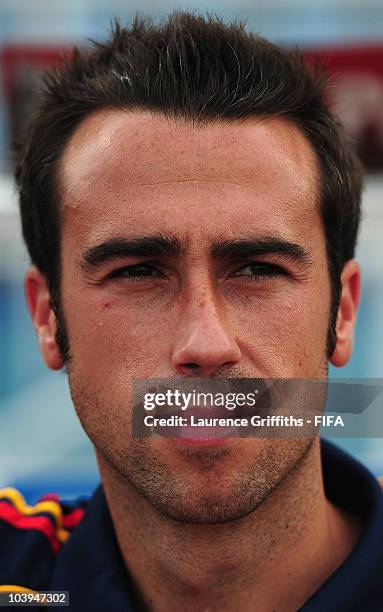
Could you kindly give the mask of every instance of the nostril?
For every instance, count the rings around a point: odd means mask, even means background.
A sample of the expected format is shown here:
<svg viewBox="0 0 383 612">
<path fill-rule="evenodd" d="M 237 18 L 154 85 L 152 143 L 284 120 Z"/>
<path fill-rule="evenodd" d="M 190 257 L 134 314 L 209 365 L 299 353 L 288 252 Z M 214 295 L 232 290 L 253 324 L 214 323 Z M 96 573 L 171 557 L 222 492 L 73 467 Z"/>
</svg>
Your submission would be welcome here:
<svg viewBox="0 0 383 612">
<path fill-rule="evenodd" d="M 198 364 L 194 363 L 186 363 L 181 365 L 185 368 L 193 369 L 194 370 L 199 368 L 200 366 Z"/>
</svg>

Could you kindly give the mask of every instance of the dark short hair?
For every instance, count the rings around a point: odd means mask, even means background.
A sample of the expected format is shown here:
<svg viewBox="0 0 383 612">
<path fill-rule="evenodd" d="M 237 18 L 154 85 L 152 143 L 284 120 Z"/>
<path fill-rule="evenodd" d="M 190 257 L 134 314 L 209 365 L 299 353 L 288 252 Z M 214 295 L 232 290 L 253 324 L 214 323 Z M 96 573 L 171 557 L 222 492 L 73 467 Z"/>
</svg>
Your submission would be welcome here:
<svg viewBox="0 0 383 612">
<path fill-rule="evenodd" d="M 353 257 L 359 224 L 362 175 L 359 162 L 339 123 L 329 110 L 324 99 L 325 82 L 322 72 L 307 66 L 301 54 L 281 48 L 247 31 L 241 22 L 226 24 L 216 17 L 175 12 L 157 26 L 148 18 L 136 17 L 131 27 L 121 27 L 116 20 L 109 39 L 103 43 L 93 43 L 93 49 L 75 50 L 72 57 L 46 75 L 35 114 L 27 133 L 17 147 L 16 179 L 19 191 L 23 235 L 32 261 L 46 277 L 56 313 L 60 312 L 60 224 L 57 176 L 58 163 L 68 140 L 82 120 L 94 111 L 104 108 L 124 108 L 150 111 L 196 123 L 229 122 L 254 117 L 282 117 L 297 125 L 311 144 L 319 161 L 320 175 L 319 205 L 325 233 L 332 298 L 331 316 L 328 339 L 328 353 L 332 354 L 335 344 L 335 325 L 341 287 L 340 276 L 344 263 Z"/>
</svg>

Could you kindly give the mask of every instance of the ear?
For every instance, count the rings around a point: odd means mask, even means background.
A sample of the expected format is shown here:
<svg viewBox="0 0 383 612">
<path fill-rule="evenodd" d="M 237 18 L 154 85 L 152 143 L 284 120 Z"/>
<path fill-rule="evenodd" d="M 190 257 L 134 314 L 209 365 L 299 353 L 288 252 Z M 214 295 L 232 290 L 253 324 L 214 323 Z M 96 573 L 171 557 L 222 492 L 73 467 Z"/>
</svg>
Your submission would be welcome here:
<svg viewBox="0 0 383 612">
<path fill-rule="evenodd" d="M 354 331 L 358 306 L 359 305 L 361 284 L 360 270 L 359 266 L 355 260 L 348 260 L 344 266 L 341 276 L 341 294 L 336 323 L 336 345 L 332 355 L 330 361 L 334 366 L 341 367 L 345 365 L 349 360 L 352 354 Z"/>
<path fill-rule="evenodd" d="M 50 299 L 50 295 L 45 278 L 34 265 L 27 270 L 25 281 L 25 295 L 27 303 L 38 339 L 41 352 L 46 365 L 53 370 L 61 369 L 64 364 L 55 338 L 57 326 L 56 316 L 51 306 Z"/>
</svg>

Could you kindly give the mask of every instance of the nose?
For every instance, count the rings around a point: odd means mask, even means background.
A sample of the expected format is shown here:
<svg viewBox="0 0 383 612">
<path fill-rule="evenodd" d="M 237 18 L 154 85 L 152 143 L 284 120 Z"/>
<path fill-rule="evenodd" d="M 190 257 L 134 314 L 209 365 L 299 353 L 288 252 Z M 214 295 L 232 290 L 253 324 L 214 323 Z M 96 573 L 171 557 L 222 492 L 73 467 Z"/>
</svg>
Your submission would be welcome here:
<svg viewBox="0 0 383 612">
<path fill-rule="evenodd" d="M 217 370 L 237 364 L 241 358 L 241 351 L 229 327 L 228 323 L 220 312 L 213 295 L 195 296 L 188 300 L 188 304 L 182 309 L 182 314 L 179 323 L 179 331 L 173 351 L 172 358 L 172 367 L 180 374 L 204 376 L 214 376 Z"/>
</svg>

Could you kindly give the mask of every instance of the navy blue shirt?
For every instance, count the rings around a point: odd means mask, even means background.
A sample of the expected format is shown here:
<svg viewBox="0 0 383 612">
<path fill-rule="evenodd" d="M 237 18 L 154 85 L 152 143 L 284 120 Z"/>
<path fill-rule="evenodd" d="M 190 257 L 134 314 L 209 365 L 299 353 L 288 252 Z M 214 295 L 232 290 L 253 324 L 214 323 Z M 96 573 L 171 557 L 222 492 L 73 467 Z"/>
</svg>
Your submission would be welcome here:
<svg viewBox="0 0 383 612">
<path fill-rule="evenodd" d="M 132 612 L 136 610 L 132 595 L 132 587 L 121 556 L 102 486 L 99 486 L 85 508 L 83 501 L 79 506 L 61 504 L 62 514 L 59 518 L 59 535 L 57 542 L 41 520 L 33 526 L 34 521 L 48 515 L 40 505 L 40 512 L 28 517 L 32 524 L 20 526 L 8 507 L 2 514 L 0 497 L 0 585 L 22 585 L 37 590 L 65 590 L 70 592 L 70 609 L 74 612 Z M 330 443 L 322 440 L 322 460 L 326 495 L 335 504 L 360 517 L 366 525 L 365 529 L 352 552 L 344 562 L 303 606 L 300 612 L 383 612 L 383 494 L 377 481 L 364 466 Z M 76 518 L 82 517 L 76 526 Z"/>
</svg>

